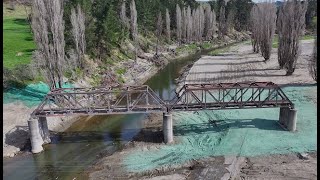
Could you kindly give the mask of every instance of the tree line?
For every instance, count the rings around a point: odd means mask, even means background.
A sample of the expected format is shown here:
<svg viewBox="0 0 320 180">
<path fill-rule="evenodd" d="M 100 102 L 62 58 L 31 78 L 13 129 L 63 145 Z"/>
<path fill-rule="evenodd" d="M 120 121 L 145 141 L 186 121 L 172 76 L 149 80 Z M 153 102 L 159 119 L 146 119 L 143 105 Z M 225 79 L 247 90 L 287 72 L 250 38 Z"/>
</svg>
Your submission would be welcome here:
<svg viewBox="0 0 320 180">
<path fill-rule="evenodd" d="M 276 5 L 272 1 L 268 1 L 254 5 L 250 13 L 251 17 L 252 47 L 254 52 L 259 53 L 264 57 L 265 61 L 269 60 L 271 53 L 275 30 L 277 30 L 278 44 L 278 61 L 280 69 L 285 69 L 288 75 L 292 75 L 295 70 L 300 51 L 300 37 L 304 34 L 306 26 L 306 15 L 308 7 L 308 1 L 294 0 L 287 0 L 277 9 Z M 317 79 L 316 56 L 316 48 L 315 48 L 313 57 L 311 59 L 309 65 L 310 73 L 315 80 Z"/>
<path fill-rule="evenodd" d="M 158 54 L 159 41 L 165 39 L 166 43 L 178 42 L 179 44 L 206 41 L 211 41 L 215 38 L 222 38 L 234 29 L 238 31 L 247 30 L 252 30 L 252 40 L 255 52 L 260 52 L 267 61 L 270 57 L 272 39 L 276 25 L 275 20 L 278 14 L 277 26 L 279 37 L 279 47 L 287 46 L 280 37 L 281 31 L 279 18 L 284 11 L 275 8 L 274 4 L 266 3 L 255 4 L 250 0 L 219 0 L 206 3 L 200 3 L 193 0 L 96 0 L 58 0 L 53 3 L 51 0 L 32 0 L 32 27 L 37 48 L 32 63 L 36 70 L 42 74 L 53 89 L 62 86 L 64 72 L 84 68 L 85 53 L 93 58 L 102 60 L 108 57 L 114 48 L 121 49 L 121 41 L 130 40 L 135 48 L 135 60 L 139 54 L 139 41 L 140 37 L 155 34 L 157 38 L 156 54 Z M 295 65 L 286 64 L 280 67 L 288 69 L 288 74 L 293 73 Z M 301 21 L 306 21 L 302 18 L 307 14 L 308 9 L 303 6 L 304 15 L 301 16 Z M 280 54 L 279 64 L 287 56 Z M 297 61 L 293 58 L 293 64 Z"/>
<path fill-rule="evenodd" d="M 194 0 L 113 0 L 70 0 L 66 1 L 60 0 L 53 1 L 49 0 L 33 0 L 32 5 L 32 28 L 37 46 L 32 63 L 33 67 L 44 76 L 51 88 L 56 88 L 61 87 L 63 80 L 63 76 L 66 71 L 84 68 L 84 57 L 86 53 L 94 59 L 104 59 L 109 56 L 112 49 L 116 48 L 121 49 L 121 42 L 127 39 L 133 42 L 135 49 L 135 60 L 139 54 L 139 36 L 146 36 L 151 33 L 156 35 L 157 39 L 156 54 L 158 54 L 158 47 L 159 41 L 163 38 L 169 43 L 176 41 L 180 43 L 200 42 L 204 40 L 212 40 L 218 33 L 220 38 L 227 34 L 230 29 L 236 21 L 235 17 L 239 17 L 237 13 L 243 14 L 243 11 L 232 10 L 235 6 L 235 2 L 244 2 L 250 8 L 252 1 L 232 0 L 227 3 L 223 0 L 207 4 L 199 3 Z M 247 7 L 247 14 L 251 10 Z M 220 11 L 219 16 L 215 14 Z"/>
</svg>

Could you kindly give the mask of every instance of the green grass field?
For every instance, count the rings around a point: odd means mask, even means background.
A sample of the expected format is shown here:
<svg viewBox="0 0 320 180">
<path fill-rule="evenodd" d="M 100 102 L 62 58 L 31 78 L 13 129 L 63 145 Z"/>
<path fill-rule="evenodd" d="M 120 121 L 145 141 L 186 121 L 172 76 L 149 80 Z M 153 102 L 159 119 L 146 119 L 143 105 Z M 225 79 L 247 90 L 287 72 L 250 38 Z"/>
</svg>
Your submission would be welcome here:
<svg viewBox="0 0 320 180">
<path fill-rule="evenodd" d="M 311 35 L 305 35 L 301 37 L 300 40 L 308 40 L 315 39 L 315 36 Z M 275 38 L 273 40 L 272 48 L 278 48 L 278 38 L 276 35 Z"/>
<path fill-rule="evenodd" d="M 3 14 L 3 64 L 5 68 L 11 69 L 19 65 L 31 63 L 30 62 L 32 55 L 32 53 L 35 48 L 35 44 L 33 41 L 33 39 L 29 24 L 27 23 L 25 9 L 21 6 L 17 6 L 15 11 L 13 11 L 6 8 L 8 6 L 4 3 Z"/>
</svg>

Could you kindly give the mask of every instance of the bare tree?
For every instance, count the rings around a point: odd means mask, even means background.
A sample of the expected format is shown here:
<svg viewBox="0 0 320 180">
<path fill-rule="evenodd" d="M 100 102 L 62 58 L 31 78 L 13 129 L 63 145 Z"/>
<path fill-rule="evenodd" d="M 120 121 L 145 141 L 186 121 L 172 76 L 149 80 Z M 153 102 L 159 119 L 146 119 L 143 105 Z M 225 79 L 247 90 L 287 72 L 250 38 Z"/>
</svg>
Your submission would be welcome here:
<svg viewBox="0 0 320 180">
<path fill-rule="evenodd" d="M 211 6 L 207 6 L 205 10 L 205 28 L 204 26 L 205 39 L 208 40 L 212 37 L 213 32 L 212 28 L 213 24 L 211 23 L 213 23 L 213 19 L 211 18 L 213 18 L 211 8 Z"/>
<path fill-rule="evenodd" d="M 257 32 L 259 37 L 258 42 L 261 53 L 265 60 L 269 60 L 271 54 L 272 46 L 273 39 L 276 26 L 276 6 L 271 2 L 267 2 L 263 3 L 260 3 L 257 5 L 258 9 L 257 20 L 259 21 L 257 25 L 258 27 L 259 25 L 259 31 Z"/>
<path fill-rule="evenodd" d="M 72 33 L 76 49 L 76 53 L 78 61 L 77 66 L 81 68 L 85 68 L 83 64 L 86 46 L 85 37 L 85 17 L 84 13 L 81 9 L 80 5 L 78 3 L 77 9 L 77 13 L 76 11 L 73 7 L 71 10 L 71 14 L 70 19 L 72 26 Z"/>
<path fill-rule="evenodd" d="M 317 39 L 315 39 L 313 54 L 309 63 L 309 70 L 310 74 L 315 81 L 317 81 Z"/>
<path fill-rule="evenodd" d="M 187 22 L 188 24 L 187 15 L 186 8 L 183 8 L 182 11 L 182 33 L 181 31 L 183 41 L 186 42 L 187 36 Z"/>
<path fill-rule="evenodd" d="M 157 26 L 156 24 L 157 28 L 156 30 L 157 40 L 156 51 L 156 55 L 158 55 L 159 37 L 160 39 L 162 34 L 163 28 L 163 24 L 162 15 L 161 11 L 160 11 L 157 17 Z"/>
<path fill-rule="evenodd" d="M 199 24 L 198 35 L 198 39 L 201 43 L 202 42 L 204 33 L 205 25 L 205 14 L 204 9 L 201 5 L 200 7 L 199 5 L 198 10 L 199 8 L 198 12 L 199 22 L 198 20 Z"/>
<path fill-rule="evenodd" d="M 225 26 L 226 34 L 230 31 L 231 31 L 234 25 L 234 23 L 235 13 L 233 9 L 231 9 L 228 14 L 227 17 Z"/>
<path fill-rule="evenodd" d="M 63 66 L 65 63 L 65 54 L 64 47 L 65 49 L 64 32 L 63 9 L 63 2 L 60 0 L 53 1 L 49 0 L 34 0 L 32 6 L 33 13 L 32 20 L 32 28 L 34 35 L 34 39 L 37 45 L 37 49 L 34 55 L 32 63 L 44 76 L 51 89 L 59 87 L 60 88 L 62 87 L 63 79 Z"/>
<path fill-rule="evenodd" d="M 293 0 L 285 1 L 283 5 L 279 11 L 279 15 L 277 24 L 279 44 L 278 47 L 278 61 L 281 68 L 285 68 L 287 71 L 287 75 L 292 75 L 295 70 L 297 60 L 300 52 L 299 45 L 299 37 L 301 36 L 302 32 L 305 22 L 305 16 L 307 8 L 307 1 Z"/>
<path fill-rule="evenodd" d="M 181 10 L 179 5 L 177 3 L 176 8 L 176 27 L 177 25 L 176 33 L 177 39 L 179 42 L 180 43 L 181 43 L 182 27 L 182 23 Z"/>
<path fill-rule="evenodd" d="M 187 29 L 186 27 L 186 31 L 187 37 L 186 35 L 187 42 L 190 42 L 192 40 L 193 28 L 193 21 L 192 17 L 191 10 L 190 6 L 188 6 L 185 19 L 186 19 Z"/>
<path fill-rule="evenodd" d="M 192 33 L 191 37 L 191 41 L 195 41 L 197 40 L 198 32 L 198 23 L 200 20 L 198 16 L 198 12 L 197 9 L 193 9 L 195 10 L 192 10 L 191 20 L 192 22 L 192 26 L 191 31 L 192 31 L 191 35 Z"/>
<path fill-rule="evenodd" d="M 259 19 L 259 7 L 256 5 L 254 5 L 250 13 L 250 17 L 251 33 L 251 40 L 253 48 L 253 52 L 258 53 L 260 50 L 258 41 L 259 43 L 260 39 L 259 38 L 261 27 Z"/>
<path fill-rule="evenodd" d="M 216 14 L 213 8 L 211 14 L 212 18 L 211 29 L 210 31 L 212 32 L 211 38 L 212 37 L 216 34 L 217 26 L 216 18 Z"/>
<path fill-rule="evenodd" d="M 134 42 L 135 46 L 135 63 L 137 59 L 137 45 L 138 47 L 137 39 L 138 34 L 137 19 L 137 14 L 135 2 L 136 1 L 132 0 L 130 5 L 131 19 L 131 36 Z"/>
<path fill-rule="evenodd" d="M 167 41 L 170 42 L 171 37 L 170 22 L 170 16 L 169 11 L 170 10 L 166 9 L 166 31 Z"/>
<path fill-rule="evenodd" d="M 125 27 L 129 29 L 130 27 L 130 25 L 128 17 L 126 15 L 126 1 L 124 0 L 122 3 L 121 7 L 120 16 L 121 21 L 124 25 Z"/>
<path fill-rule="evenodd" d="M 226 27 L 225 9 L 225 1 L 223 1 L 223 3 L 220 8 L 219 19 L 219 36 L 220 38 L 224 36 L 227 32 Z"/>
</svg>

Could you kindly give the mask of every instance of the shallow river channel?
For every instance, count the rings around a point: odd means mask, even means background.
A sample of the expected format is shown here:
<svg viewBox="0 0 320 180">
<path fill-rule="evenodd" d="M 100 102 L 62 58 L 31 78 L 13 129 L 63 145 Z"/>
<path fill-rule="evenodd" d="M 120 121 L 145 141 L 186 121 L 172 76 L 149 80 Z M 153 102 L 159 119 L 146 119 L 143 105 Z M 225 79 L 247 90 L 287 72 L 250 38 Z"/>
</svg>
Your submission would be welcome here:
<svg viewBox="0 0 320 180">
<path fill-rule="evenodd" d="M 45 151 L 36 155 L 28 154 L 24 154 L 8 159 L 4 159 L 3 170 L 3 175 L 4 179 L 12 180 L 33 179 L 83 179 L 82 172 L 98 158 L 101 154 L 106 155 L 110 155 L 121 148 L 125 144 L 130 141 L 138 133 L 142 127 L 142 122 L 145 118 L 147 114 L 130 114 L 126 115 L 116 115 L 104 116 L 82 117 L 69 128 L 65 132 L 51 135 L 52 143 L 44 146 Z M 145 84 L 150 86 L 162 99 L 167 100 L 171 99 L 174 95 L 173 91 L 176 87 L 175 80 L 179 75 L 179 71 L 186 65 L 199 59 L 203 55 L 210 51 L 206 50 L 187 57 L 182 59 L 175 60 L 171 62 L 164 68 L 146 82 Z"/>
</svg>

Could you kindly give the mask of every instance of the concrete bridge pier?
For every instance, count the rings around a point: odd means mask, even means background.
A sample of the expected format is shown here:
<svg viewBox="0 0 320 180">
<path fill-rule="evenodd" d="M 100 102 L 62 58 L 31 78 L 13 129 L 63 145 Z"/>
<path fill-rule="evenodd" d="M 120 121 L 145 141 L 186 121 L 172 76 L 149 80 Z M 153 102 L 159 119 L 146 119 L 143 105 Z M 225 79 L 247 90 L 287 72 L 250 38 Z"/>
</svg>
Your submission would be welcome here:
<svg viewBox="0 0 320 180">
<path fill-rule="evenodd" d="M 41 133 L 44 144 L 52 143 L 51 142 L 50 135 L 47 122 L 47 118 L 45 117 L 39 117 L 40 133 Z"/>
<path fill-rule="evenodd" d="M 39 153 L 43 151 L 43 147 L 42 146 L 43 144 L 47 144 L 51 142 L 50 135 L 49 131 L 46 117 L 39 117 L 39 119 L 29 119 L 28 122 L 29 129 L 30 133 L 30 137 L 32 149 L 32 153 Z"/>
<path fill-rule="evenodd" d="M 29 119 L 28 122 L 29 129 L 30 135 L 31 145 L 32 149 L 32 153 L 39 153 L 43 151 L 43 146 L 42 148 L 43 140 L 40 132 L 40 128 L 39 121 L 38 119 Z"/>
<path fill-rule="evenodd" d="M 165 113 L 163 113 L 163 129 L 164 141 L 167 145 L 168 144 L 173 142 L 173 131 L 172 114 L 167 112 Z"/>
<path fill-rule="evenodd" d="M 288 107 L 281 107 L 280 110 L 279 119 L 279 123 L 285 128 L 290 131 L 296 131 L 297 115 L 297 111 L 296 109 L 292 109 Z"/>
</svg>

